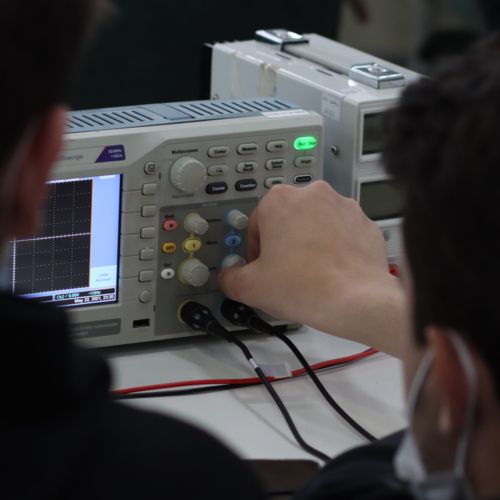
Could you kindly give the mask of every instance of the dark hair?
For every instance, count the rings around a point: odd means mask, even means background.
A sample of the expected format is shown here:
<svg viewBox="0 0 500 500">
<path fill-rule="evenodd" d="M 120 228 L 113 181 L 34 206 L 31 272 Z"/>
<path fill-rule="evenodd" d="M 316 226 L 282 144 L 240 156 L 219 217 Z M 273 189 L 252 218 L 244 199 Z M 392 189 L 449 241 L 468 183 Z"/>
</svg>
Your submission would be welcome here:
<svg viewBox="0 0 500 500">
<path fill-rule="evenodd" d="M 500 206 L 500 37 L 496 36 L 478 45 L 444 69 L 434 79 L 423 79 L 405 89 L 399 105 L 388 117 L 384 159 L 387 170 L 400 184 L 405 194 L 404 223 L 404 237 L 407 257 L 413 280 L 416 334 L 420 343 L 424 342 L 423 329 L 431 324 L 452 328 L 459 332 L 477 349 L 493 373 L 500 393 L 500 301 Z"/>
<path fill-rule="evenodd" d="M 101 13 L 107 1 L 103 0 L 4 0 L 2 4 L 0 14 L 0 63 L 1 67 L 0 94 L 2 100 L 0 122 L 0 170 L 12 153 L 23 134 L 28 124 L 53 106 L 67 101 L 72 77 L 82 49 L 96 19 Z"/>
</svg>

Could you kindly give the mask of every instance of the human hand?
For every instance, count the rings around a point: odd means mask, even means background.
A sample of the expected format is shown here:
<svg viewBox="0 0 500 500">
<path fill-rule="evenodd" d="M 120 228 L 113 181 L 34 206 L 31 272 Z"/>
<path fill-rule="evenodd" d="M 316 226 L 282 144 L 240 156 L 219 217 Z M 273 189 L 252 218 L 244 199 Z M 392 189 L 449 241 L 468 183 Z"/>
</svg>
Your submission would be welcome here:
<svg viewBox="0 0 500 500">
<path fill-rule="evenodd" d="M 337 193 L 325 182 L 319 181 L 302 189 L 284 185 L 275 186 L 261 201 L 250 217 L 247 242 L 249 264 L 223 270 L 220 275 L 220 287 L 227 296 L 278 318 L 301 323 L 348 338 L 381 347 L 379 340 L 365 334 L 373 325 L 374 321 L 380 323 L 381 331 L 386 319 L 384 308 L 376 310 L 381 298 L 389 308 L 395 289 L 400 289 L 396 279 L 389 274 L 384 239 L 377 225 L 365 216 L 358 203 Z"/>
</svg>

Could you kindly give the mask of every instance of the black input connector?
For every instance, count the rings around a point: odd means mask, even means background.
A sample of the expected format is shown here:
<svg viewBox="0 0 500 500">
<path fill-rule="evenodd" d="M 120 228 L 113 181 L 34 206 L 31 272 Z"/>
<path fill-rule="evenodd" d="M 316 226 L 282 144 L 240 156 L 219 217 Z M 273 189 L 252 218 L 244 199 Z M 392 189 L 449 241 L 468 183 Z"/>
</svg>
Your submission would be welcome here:
<svg viewBox="0 0 500 500">
<path fill-rule="evenodd" d="M 234 342 L 234 337 L 220 324 L 212 313 L 209 308 L 195 301 L 186 301 L 178 308 L 178 316 L 181 322 L 186 324 L 194 330 L 205 332 L 222 339 L 230 342 Z"/>
</svg>

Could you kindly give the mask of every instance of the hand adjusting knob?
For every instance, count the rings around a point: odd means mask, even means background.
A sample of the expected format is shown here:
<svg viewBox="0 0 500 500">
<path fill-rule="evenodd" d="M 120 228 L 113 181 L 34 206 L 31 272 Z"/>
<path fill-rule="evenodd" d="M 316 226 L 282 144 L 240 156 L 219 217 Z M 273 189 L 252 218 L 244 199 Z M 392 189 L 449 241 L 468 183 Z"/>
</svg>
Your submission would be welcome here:
<svg viewBox="0 0 500 500">
<path fill-rule="evenodd" d="M 200 190 L 205 186 L 207 178 L 207 170 L 204 164 L 192 157 L 181 157 L 171 166 L 170 173 L 170 181 L 177 189 L 188 194 L 192 194 Z"/>
<path fill-rule="evenodd" d="M 207 266 L 197 258 L 190 258 L 182 262 L 179 268 L 178 275 L 179 273 L 179 278 L 182 283 L 196 287 L 200 287 L 206 284 L 210 277 L 210 272 Z"/>
</svg>

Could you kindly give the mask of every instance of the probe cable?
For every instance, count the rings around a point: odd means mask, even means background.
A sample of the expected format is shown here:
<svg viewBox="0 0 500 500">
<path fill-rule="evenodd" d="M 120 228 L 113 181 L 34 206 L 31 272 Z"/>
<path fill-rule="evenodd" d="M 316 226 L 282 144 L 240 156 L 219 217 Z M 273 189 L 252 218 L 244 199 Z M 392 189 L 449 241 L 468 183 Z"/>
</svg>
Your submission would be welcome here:
<svg viewBox="0 0 500 500">
<path fill-rule="evenodd" d="M 225 299 L 221 305 L 220 311 L 223 317 L 234 325 L 246 328 L 257 333 L 270 335 L 275 337 L 282 341 L 291 350 L 324 398 L 329 404 L 349 425 L 370 442 L 374 442 L 378 439 L 370 433 L 348 414 L 334 399 L 322 383 L 296 345 L 285 335 L 281 333 L 274 327 L 265 321 L 250 307 L 230 299 Z"/>
<path fill-rule="evenodd" d="M 255 361 L 251 352 L 245 344 L 238 338 L 230 334 L 216 319 L 209 309 L 201 304 L 193 301 L 189 301 L 180 306 L 179 313 L 180 319 L 194 330 L 203 331 L 223 339 L 237 346 L 243 353 L 248 362 L 264 385 L 278 407 L 288 425 L 289 429 L 299 445 L 306 451 L 322 461 L 327 461 L 331 458 L 324 453 L 309 445 L 302 437 L 298 431 L 292 418 L 281 399 L 260 367 Z"/>
</svg>

